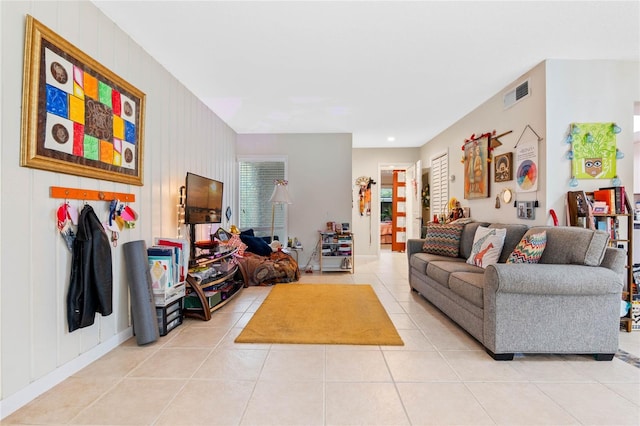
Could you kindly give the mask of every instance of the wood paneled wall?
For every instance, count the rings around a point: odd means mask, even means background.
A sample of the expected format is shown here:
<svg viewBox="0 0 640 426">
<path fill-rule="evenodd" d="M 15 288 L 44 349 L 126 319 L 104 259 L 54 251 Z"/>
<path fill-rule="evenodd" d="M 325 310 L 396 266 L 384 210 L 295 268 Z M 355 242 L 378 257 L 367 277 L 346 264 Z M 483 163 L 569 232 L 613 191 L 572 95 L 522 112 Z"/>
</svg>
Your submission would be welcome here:
<svg viewBox="0 0 640 426">
<path fill-rule="evenodd" d="M 22 2 L 0 2 L 1 34 L 1 119 L 0 170 L 2 197 L 0 201 L 0 346 L 2 415 L 29 396 L 29 386 L 37 394 L 42 387 L 33 385 L 46 377 L 63 375 L 78 365 L 86 354 L 130 332 L 131 322 L 122 246 L 126 241 L 145 240 L 149 246 L 155 236 L 176 236 L 178 189 L 182 184 L 187 170 L 225 182 L 224 206 L 236 206 L 236 133 L 88 1 Z M 25 14 L 30 14 L 146 94 L 144 186 L 140 187 L 19 167 L 24 32 Z M 114 282 L 114 312 L 105 318 L 98 314 L 94 326 L 68 333 L 66 318 L 66 297 L 72 258 L 56 228 L 55 211 L 61 201 L 49 197 L 49 186 L 59 186 L 134 193 L 137 201 L 132 206 L 141 215 L 134 229 L 121 232 L 118 246 L 112 249 Z M 108 202 L 90 202 L 99 217 L 107 219 Z M 83 202 L 70 201 L 76 206 Z"/>
</svg>

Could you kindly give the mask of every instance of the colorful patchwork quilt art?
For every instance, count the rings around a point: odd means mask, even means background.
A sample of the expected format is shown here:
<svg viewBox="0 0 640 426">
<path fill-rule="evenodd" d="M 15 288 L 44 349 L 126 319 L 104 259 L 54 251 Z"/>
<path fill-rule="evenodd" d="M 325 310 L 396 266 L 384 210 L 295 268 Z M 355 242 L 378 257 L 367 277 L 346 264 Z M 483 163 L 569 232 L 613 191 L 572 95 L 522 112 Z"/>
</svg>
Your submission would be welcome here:
<svg viewBox="0 0 640 426">
<path fill-rule="evenodd" d="M 45 65 L 41 71 L 46 74 L 44 89 L 46 93 L 44 105 L 39 106 L 39 120 L 45 120 L 44 131 L 39 136 L 45 143 L 37 144 L 47 151 L 46 156 L 68 160 L 71 155 L 74 161 L 87 164 L 107 170 L 115 170 L 126 174 L 128 170 L 134 171 L 137 167 L 138 137 L 136 118 L 138 105 L 132 97 L 112 83 L 94 75 L 47 47 L 43 47 Z"/>
</svg>

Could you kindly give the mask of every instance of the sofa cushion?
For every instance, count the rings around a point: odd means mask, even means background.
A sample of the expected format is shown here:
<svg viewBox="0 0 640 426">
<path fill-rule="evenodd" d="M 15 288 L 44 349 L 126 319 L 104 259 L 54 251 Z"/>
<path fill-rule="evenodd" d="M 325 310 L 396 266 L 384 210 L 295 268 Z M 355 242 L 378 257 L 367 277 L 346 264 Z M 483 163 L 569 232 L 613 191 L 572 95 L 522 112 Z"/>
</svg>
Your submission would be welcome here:
<svg viewBox="0 0 640 426">
<path fill-rule="evenodd" d="M 505 263 L 538 263 L 544 251 L 546 244 L 546 230 L 538 233 L 526 233 L 516 247 L 511 253 Z"/>
<path fill-rule="evenodd" d="M 484 273 L 470 272 L 455 272 L 450 275 L 449 282 L 449 287 L 453 292 L 479 308 L 483 308 Z"/>
<path fill-rule="evenodd" d="M 464 262 L 464 259 L 458 258 L 451 258 L 447 256 L 444 256 L 419 252 L 412 255 L 409 261 L 410 266 L 416 269 L 425 275 L 427 266 L 430 262 L 436 261 L 440 261 L 445 260 L 453 262 Z"/>
<path fill-rule="evenodd" d="M 505 263 L 510 254 L 519 242 L 525 233 L 528 231 L 529 227 L 523 224 L 504 224 L 497 223 L 489 225 L 489 229 L 490 228 L 506 229 L 506 235 L 504 241 L 502 252 L 498 261 L 498 263 Z"/>
<path fill-rule="evenodd" d="M 502 251 L 507 229 L 491 228 L 481 226 L 477 228 L 472 248 L 471 254 L 467 260 L 466 263 L 485 268 L 489 265 L 497 263 Z"/>
<path fill-rule="evenodd" d="M 609 235 L 603 231 L 596 231 L 578 227 L 563 226 L 561 227 L 532 227 L 530 232 L 540 232 L 545 229 L 547 236 L 547 244 L 539 262 L 543 264 L 574 264 L 592 266 L 599 266 L 602 261 L 607 246 L 609 241 Z"/>
<path fill-rule="evenodd" d="M 460 256 L 466 260 L 470 256 L 475 235 L 476 231 L 479 226 L 489 226 L 489 223 L 485 222 L 472 222 L 467 224 L 466 224 L 462 233 L 460 243 Z"/>
<path fill-rule="evenodd" d="M 458 257 L 459 252 L 460 240 L 464 224 L 460 223 L 441 224 L 435 223 L 429 223 L 427 226 L 425 240 L 423 246 L 423 251 L 427 253 L 441 255 L 451 257 Z"/>
<path fill-rule="evenodd" d="M 455 272 L 470 272 L 481 273 L 484 271 L 482 268 L 468 264 L 462 259 L 459 261 L 451 261 L 447 260 L 433 261 L 428 263 L 426 271 L 429 277 L 445 287 L 448 287 L 450 275 Z"/>
</svg>

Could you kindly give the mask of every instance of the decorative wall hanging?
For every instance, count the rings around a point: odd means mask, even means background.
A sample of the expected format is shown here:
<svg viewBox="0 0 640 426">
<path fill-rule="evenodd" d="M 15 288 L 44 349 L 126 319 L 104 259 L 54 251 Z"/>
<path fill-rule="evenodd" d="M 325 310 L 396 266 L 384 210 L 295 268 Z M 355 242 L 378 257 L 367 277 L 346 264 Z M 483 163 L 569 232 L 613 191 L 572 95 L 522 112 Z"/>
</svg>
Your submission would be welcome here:
<svg viewBox="0 0 640 426">
<path fill-rule="evenodd" d="M 502 143 L 499 139 L 499 138 L 507 135 L 513 132 L 510 130 L 499 135 L 495 135 L 495 131 L 494 131 L 489 144 L 491 149 L 494 149 L 502 145 Z"/>
<path fill-rule="evenodd" d="M 143 186 L 143 147 L 145 94 L 84 53 L 31 16 L 27 15 L 25 38 L 21 149 L 20 165 L 40 169 Z"/>
<path fill-rule="evenodd" d="M 489 141 L 491 137 L 492 133 L 486 133 L 478 137 L 474 134 L 470 138 L 466 140 L 462 148 L 464 152 L 463 162 L 464 164 L 464 199 L 476 199 L 489 197 L 489 180 L 490 170 L 487 163 L 491 162 Z"/>
<path fill-rule="evenodd" d="M 507 153 L 495 156 L 493 163 L 494 163 L 494 182 L 504 182 L 509 181 L 513 179 L 512 170 L 512 161 L 513 153 Z"/>
<path fill-rule="evenodd" d="M 377 183 L 370 177 L 362 176 L 357 178 L 355 183 L 359 188 L 359 207 L 360 215 L 363 216 L 365 215 L 370 216 L 371 214 L 371 185 Z"/>
<path fill-rule="evenodd" d="M 515 168 L 516 192 L 533 192 L 537 191 L 539 174 L 538 159 L 538 144 L 542 139 L 527 123 L 515 146 Z M 537 137 L 535 139 L 530 135 L 523 137 L 528 129 Z"/>
<path fill-rule="evenodd" d="M 425 184 L 422 190 L 422 204 L 423 208 L 429 208 L 430 206 L 430 188 L 429 183 Z"/>
<path fill-rule="evenodd" d="M 517 201 L 517 218 L 522 219 L 535 220 L 535 206 L 533 201 Z"/>
<path fill-rule="evenodd" d="M 616 160 L 620 154 L 616 147 L 616 134 L 620 130 L 614 123 L 571 123 L 566 141 L 571 144 L 571 149 L 567 153 L 566 157 L 572 161 L 572 178 L 579 179 L 613 179 L 616 175 Z"/>
</svg>

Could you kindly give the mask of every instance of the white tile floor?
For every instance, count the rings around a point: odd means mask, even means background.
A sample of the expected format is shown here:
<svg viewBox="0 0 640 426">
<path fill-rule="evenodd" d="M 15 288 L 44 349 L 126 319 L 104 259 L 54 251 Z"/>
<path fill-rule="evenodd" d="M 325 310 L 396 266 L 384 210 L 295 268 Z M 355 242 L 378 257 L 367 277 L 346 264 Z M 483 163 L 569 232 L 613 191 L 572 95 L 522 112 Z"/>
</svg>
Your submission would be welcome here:
<svg viewBox="0 0 640 426">
<path fill-rule="evenodd" d="M 252 345 L 232 342 L 269 292 L 271 287 L 251 287 L 244 290 L 208 322 L 190 319 L 157 342 L 143 347 L 130 340 L 5 419 L 2 424 L 215 425 L 497 425 L 640 425 L 640 369 L 616 358 L 611 362 L 597 362 L 588 356 L 518 355 L 512 362 L 497 362 L 491 359 L 477 342 L 419 296 L 409 290 L 405 254 L 384 251 L 378 260 L 356 259 L 356 273 L 303 274 L 300 283 L 339 283 L 372 284 L 405 342 L 404 347 L 297 345 Z M 640 356 L 640 332 L 620 333 L 620 348 Z"/>
</svg>

